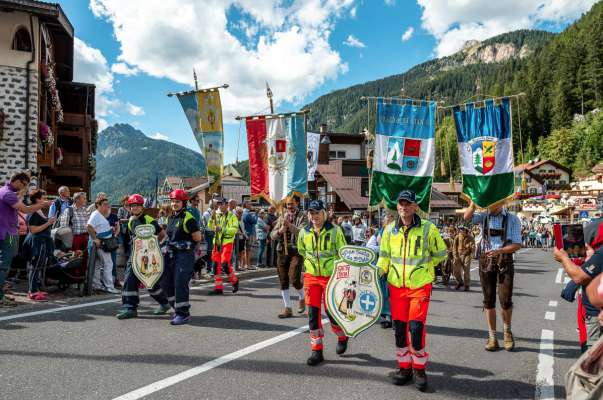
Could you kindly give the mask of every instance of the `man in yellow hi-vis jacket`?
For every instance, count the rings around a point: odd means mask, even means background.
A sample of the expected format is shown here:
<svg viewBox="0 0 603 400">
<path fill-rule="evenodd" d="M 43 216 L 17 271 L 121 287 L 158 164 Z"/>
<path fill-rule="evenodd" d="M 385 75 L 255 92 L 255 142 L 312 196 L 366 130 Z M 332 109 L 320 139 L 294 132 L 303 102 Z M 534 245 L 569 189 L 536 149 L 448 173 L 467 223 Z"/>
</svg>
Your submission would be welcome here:
<svg viewBox="0 0 603 400">
<path fill-rule="evenodd" d="M 396 352 L 399 369 L 389 374 L 394 384 L 403 386 L 412 379 L 414 370 L 415 385 L 421 392 L 427 388 L 427 381 L 425 370 L 429 354 L 425 348 L 425 325 L 432 288 L 432 283 L 435 277 L 434 267 L 447 258 L 447 248 L 435 225 L 429 221 L 421 219 L 416 213 L 418 209 L 415 194 L 412 190 L 403 190 L 398 197 L 398 218 L 385 228 L 381 242 L 379 259 L 377 264 L 381 273 L 387 275 L 390 298 L 390 306 L 395 332 Z"/>
<path fill-rule="evenodd" d="M 215 286 L 215 289 L 208 294 L 213 295 L 223 295 L 223 279 L 222 275 L 223 271 L 227 272 L 231 284 L 233 288 L 233 293 L 237 293 L 239 286 L 239 281 L 232 267 L 231 262 L 234 240 L 239 227 L 239 222 L 236 216 L 228 210 L 228 205 L 223 197 L 213 200 L 218 204 L 218 209 L 210 219 L 207 227 L 215 232 L 213 243 L 212 257 Z"/>
</svg>

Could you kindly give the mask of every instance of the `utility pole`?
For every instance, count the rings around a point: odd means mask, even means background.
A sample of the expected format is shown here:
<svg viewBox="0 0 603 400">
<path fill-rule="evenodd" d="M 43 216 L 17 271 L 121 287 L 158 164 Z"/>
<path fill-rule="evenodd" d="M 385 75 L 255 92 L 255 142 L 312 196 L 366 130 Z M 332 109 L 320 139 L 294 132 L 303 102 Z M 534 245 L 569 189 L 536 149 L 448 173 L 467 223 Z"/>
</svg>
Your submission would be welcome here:
<svg viewBox="0 0 603 400">
<path fill-rule="evenodd" d="M 273 114 L 274 114 L 273 98 L 273 94 L 269 86 L 268 82 L 266 82 L 266 93 L 269 100 L 270 109 L 270 113 Z"/>
</svg>

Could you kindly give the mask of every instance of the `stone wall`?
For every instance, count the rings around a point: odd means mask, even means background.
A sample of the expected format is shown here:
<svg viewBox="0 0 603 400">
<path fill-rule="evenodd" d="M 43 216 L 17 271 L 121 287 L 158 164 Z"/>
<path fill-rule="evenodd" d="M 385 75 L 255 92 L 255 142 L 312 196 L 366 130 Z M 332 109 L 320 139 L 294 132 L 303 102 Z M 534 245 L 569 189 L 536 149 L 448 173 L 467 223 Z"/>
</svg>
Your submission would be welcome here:
<svg viewBox="0 0 603 400">
<path fill-rule="evenodd" d="M 25 139 L 26 93 L 26 69 L 6 66 L 0 66 L 0 108 L 5 114 L 4 128 L 0 138 L 0 183 L 15 172 L 25 168 Z M 38 71 L 30 71 L 30 96 L 29 147 L 29 168 L 34 174 L 38 172 L 37 161 L 38 109 Z"/>
</svg>

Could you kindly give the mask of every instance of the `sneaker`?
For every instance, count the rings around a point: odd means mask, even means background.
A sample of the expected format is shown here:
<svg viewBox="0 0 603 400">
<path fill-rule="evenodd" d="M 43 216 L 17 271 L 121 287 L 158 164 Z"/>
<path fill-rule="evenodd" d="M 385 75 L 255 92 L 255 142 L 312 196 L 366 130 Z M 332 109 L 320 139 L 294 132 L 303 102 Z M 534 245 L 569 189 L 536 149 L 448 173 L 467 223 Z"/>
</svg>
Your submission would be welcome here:
<svg viewBox="0 0 603 400">
<path fill-rule="evenodd" d="M 420 391 L 423 392 L 427 389 L 427 380 L 426 373 L 424 369 L 415 369 L 414 372 L 415 387 Z"/>
<path fill-rule="evenodd" d="M 35 292 L 33 293 L 29 292 L 28 294 L 28 298 L 33 301 L 38 302 L 47 302 L 48 300 L 48 295 L 42 292 Z"/>
<path fill-rule="evenodd" d="M 123 287 L 122 283 L 118 280 L 116 278 L 114 285 L 115 288 L 117 288 L 121 289 Z"/>
<path fill-rule="evenodd" d="M 237 279 L 235 283 L 232 284 L 233 290 L 232 288 L 232 292 L 233 294 L 238 292 L 239 288 L 239 280 Z"/>
<path fill-rule="evenodd" d="M 507 351 L 512 351 L 514 348 L 515 344 L 513 335 L 511 331 L 506 331 L 508 332 L 504 332 L 504 339 L 503 337 L 504 349 Z"/>
<path fill-rule="evenodd" d="M 153 313 L 155 315 L 163 315 L 170 311 L 171 307 L 169 304 L 161 304 L 163 305 L 159 305 L 159 307 L 154 310 Z"/>
<path fill-rule="evenodd" d="M 388 329 L 392 327 L 392 321 L 388 318 L 383 318 L 381 322 L 380 323 L 382 329 Z"/>
<path fill-rule="evenodd" d="M 121 292 L 120 290 L 113 288 L 107 288 L 104 290 L 108 293 L 113 294 L 120 294 Z"/>
<path fill-rule="evenodd" d="M 336 353 L 337 355 L 341 355 L 345 353 L 347 349 L 348 345 L 348 340 L 350 340 L 346 338 L 346 340 L 340 341 L 337 342 L 336 349 Z"/>
<path fill-rule="evenodd" d="M 306 308 L 305 300 L 299 300 L 298 308 L 297 312 L 300 313 L 300 314 L 305 312 Z"/>
<path fill-rule="evenodd" d="M 401 386 L 405 385 L 411 381 L 413 374 L 411 368 L 406 369 L 400 368 L 396 370 L 389 373 L 388 375 L 394 385 Z"/>
<path fill-rule="evenodd" d="M 16 307 L 18 305 L 16 301 L 12 298 L 5 295 L 1 300 L 0 298 L 0 308 Z"/>
<path fill-rule="evenodd" d="M 135 309 L 128 308 L 124 308 L 120 310 L 120 311 L 116 316 L 116 318 L 120 320 L 127 319 L 135 318 L 139 315 L 137 315 L 137 310 Z"/>
<path fill-rule="evenodd" d="M 222 295 L 224 294 L 223 289 L 214 289 L 207 294 L 211 296 L 218 295 Z"/>
<path fill-rule="evenodd" d="M 496 338 L 488 338 L 487 345 L 486 343 L 485 350 L 490 351 L 495 351 L 499 350 L 499 346 L 498 341 Z"/>
<path fill-rule="evenodd" d="M 171 320 L 170 324 L 176 326 L 181 325 L 188 324 L 189 320 L 190 317 L 188 316 L 177 315 Z"/>
<path fill-rule="evenodd" d="M 316 366 L 324 361 L 323 352 L 322 350 L 314 350 L 311 355 L 307 360 L 307 365 L 310 366 Z"/>
<path fill-rule="evenodd" d="M 278 318 L 282 319 L 286 318 L 290 318 L 293 316 L 292 309 L 288 307 L 286 307 L 282 313 L 278 315 Z"/>
</svg>

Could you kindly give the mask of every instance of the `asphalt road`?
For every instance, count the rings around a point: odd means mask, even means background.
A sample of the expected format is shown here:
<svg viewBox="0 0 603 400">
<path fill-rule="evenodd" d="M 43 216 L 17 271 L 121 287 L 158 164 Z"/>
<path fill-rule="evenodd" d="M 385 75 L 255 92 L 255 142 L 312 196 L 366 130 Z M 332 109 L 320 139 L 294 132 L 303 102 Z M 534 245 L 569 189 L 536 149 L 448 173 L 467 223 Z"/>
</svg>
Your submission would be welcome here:
<svg viewBox="0 0 603 400">
<path fill-rule="evenodd" d="M 111 299 L 61 308 L 56 312 L 38 314 L 14 310 L 0 314 L 0 398 L 7 399 L 263 399 L 303 399 L 316 398 L 339 399 L 526 399 L 565 398 L 563 376 L 579 353 L 575 325 L 575 306 L 559 298 L 563 278 L 548 252 L 527 248 L 518 254 L 516 264 L 513 329 L 516 339 L 516 351 L 489 353 L 483 350 L 487 334 L 483 318 L 477 270 L 473 270 L 472 292 L 465 293 L 437 287 L 434 292 L 428 316 L 427 339 L 430 353 L 428 393 L 418 393 L 412 385 L 402 387 L 392 386 L 386 374 L 395 367 L 393 332 L 376 326 L 350 342 L 349 351 L 342 357 L 335 355 L 335 336 L 327 329 L 325 349 L 326 362 L 318 367 L 309 367 L 304 363 L 309 354 L 309 338 L 305 328 L 307 321 L 305 315 L 281 321 L 276 316 L 282 305 L 276 277 L 271 276 L 243 282 L 239 294 L 215 298 L 206 295 L 207 289 L 193 290 L 191 323 L 187 326 L 170 327 L 169 316 L 157 317 L 150 315 L 154 305 L 149 297 L 143 298 L 138 319 L 119 321 L 113 317 L 120 305 Z M 54 310 L 56 305 L 46 305 L 36 310 Z M 540 341 L 552 335 L 552 350 L 546 350 L 551 341 Z"/>
</svg>

